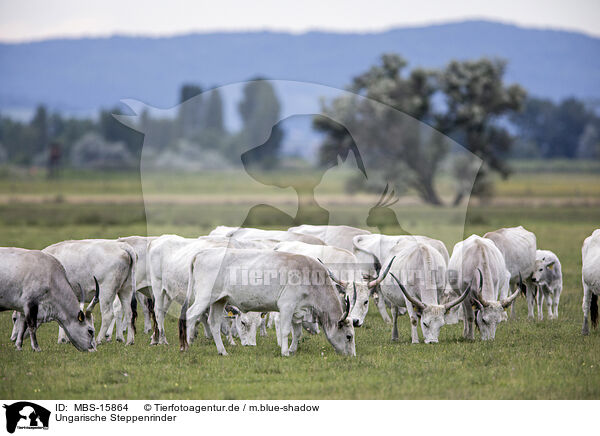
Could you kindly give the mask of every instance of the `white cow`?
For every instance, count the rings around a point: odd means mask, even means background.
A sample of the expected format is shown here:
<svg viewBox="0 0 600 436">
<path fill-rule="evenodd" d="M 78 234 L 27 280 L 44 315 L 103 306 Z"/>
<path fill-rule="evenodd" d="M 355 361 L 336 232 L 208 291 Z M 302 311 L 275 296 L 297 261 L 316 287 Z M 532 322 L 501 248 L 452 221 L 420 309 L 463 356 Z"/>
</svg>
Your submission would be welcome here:
<svg viewBox="0 0 600 436">
<path fill-rule="evenodd" d="M 29 329 L 32 349 L 40 351 L 36 336 L 36 330 L 39 324 L 55 320 L 64 328 L 73 345 L 80 351 L 95 351 L 94 328 L 92 310 L 98 296 L 97 289 L 91 302 L 86 311 L 83 301 L 78 301 L 76 295 L 80 288 L 78 284 L 74 287 L 68 279 L 64 268 L 56 258 L 37 250 L 29 250 L 18 248 L 2 248 L 0 250 L 0 311 L 11 310 L 18 311 L 22 316 L 14 318 L 16 329 L 15 345 L 20 351 L 25 331 Z"/>
<path fill-rule="evenodd" d="M 182 308 L 180 323 L 180 344 L 182 350 L 186 350 L 193 339 L 193 327 L 197 319 L 210 308 L 209 324 L 219 354 L 227 355 L 219 332 L 225 304 L 231 304 L 243 311 L 276 311 L 280 312 L 281 334 L 281 352 L 284 357 L 296 351 L 301 328 L 301 320 L 306 311 L 314 309 L 327 338 L 337 352 L 347 355 L 355 355 L 354 329 L 349 319 L 350 303 L 348 296 L 343 310 L 335 286 L 329 278 L 327 269 L 319 262 L 307 256 L 264 250 L 215 248 L 198 251 L 190 266 L 190 277 L 186 300 Z M 292 344 L 289 348 L 288 337 L 292 331 Z M 193 297 L 194 302 L 187 308 Z"/>
<path fill-rule="evenodd" d="M 480 331 L 483 340 L 494 340 L 497 326 L 505 317 L 504 309 L 511 304 L 521 291 L 517 289 L 511 296 L 499 299 L 499 295 L 507 295 L 510 276 L 505 264 L 504 257 L 496 245 L 489 239 L 483 238 L 477 235 L 471 235 L 468 239 L 455 244 L 448 266 L 448 281 L 456 293 L 461 293 L 470 288 L 472 289 L 471 295 L 463 302 L 464 316 L 464 336 L 468 339 L 474 339 L 473 321 L 475 320 Z M 475 315 L 472 307 L 473 303 L 477 305 L 478 309 Z M 524 286 L 521 282 L 519 286 Z"/>
<path fill-rule="evenodd" d="M 582 335 L 589 335 L 588 315 L 591 317 L 592 326 L 596 328 L 598 324 L 598 295 L 600 295 L 600 229 L 596 229 L 589 237 L 585 239 L 582 249 L 582 280 L 584 293 L 583 294 L 583 302 L 582 307 L 584 320 L 583 318 Z"/>
<path fill-rule="evenodd" d="M 274 230 L 267 230 L 252 228 L 232 228 L 230 227 L 220 226 L 209 233 L 209 236 L 223 236 L 233 238 L 240 240 L 271 240 L 280 242 L 285 241 L 299 241 L 311 244 L 320 245 L 326 245 L 323 241 L 318 238 L 308 235 L 301 234 L 288 231 Z"/>
<path fill-rule="evenodd" d="M 509 293 L 518 288 L 519 279 L 523 281 L 525 285 L 525 291 L 528 307 L 528 318 L 533 319 L 534 315 L 536 287 L 531 278 L 535 266 L 536 256 L 536 236 L 532 232 L 528 231 L 521 226 L 510 228 L 504 228 L 494 231 L 486 233 L 483 237 L 493 241 L 503 255 L 505 260 L 506 267 L 510 274 L 509 286 L 506 290 L 506 294 L 500 295 L 500 298 L 506 298 Z M 511 308 L 511 318 L 515 317 L 515 308 L 513 304 Z"/>
<path fill-rule="evenodd" d="M 296 241 L 291 241 L 278 244 L 275 248 L 276 251 L 281 251 L 309 256 L 323 262 L 327 269 L 333 273 L 331 277 L 334 282 L 340 286 L 340 291 L 344 296 L 349 295 L 352 306 L 350 317 L 353 323 L 354 327 L 361 327 L 368 312 L 369 298 L 372 293 L 377 286 L 385 277 L 389 270 L 389 266 L 376 278 L 372 280 L 366 280 L 362 278 L 361 273 L 358 267 L 356 256 L 349 251 L 338 247 L 314 245 Z"/>
<path fill-rule="evenodd" d="M 288 232 L 298 233 L 315 237 L 323 241 L 328 245 L 344 249 L 352 252 L 354 248 L 353 240 L 355 236 L 364 235 L 371 235 L 371 232 L 353 227 L 342 225 L 309 225 L 306 224 L 289 228 Z"/>
<path fill-rule="evenodd" d="M 101 326 L 96 340 L 99 345 L 106 339 L 106 333 L 114 317 L 113 302 L 118 297 L 122 305 L 125 319 L 128 323 L 127 332 L 127 346 L 134 343 L 135 329 L 135 314 L 131 307 L 132 298 L 136 289 L 135 276 L 137 255 L 129 244 L 113 240 L 97 239 L 62 241 L 47 247 L 42 251 L 57 258 L 65 268 L 69 282 L 81 285 L 89 302 L 95 294 L 95 283 L 92 277 L 96 277 L 99 283 L 100 289 L 99 299 L 102 318 Z M 116 337 L 118 341 L 124 341 L 123 333 L 121 328 L 117 328 Z M 61 328 L 59 332 L 59 342 L 63 341 L 64 333 Z"/>
<path fill-rule="evenodd" d="M 390 252 L 392 248 L 399 244 L 411 243 L 414 241 L 426 242 L 441 253 L 447 265 L 449 257 L 448 252 L 443 242 L 425 236 L 415 235 L 403 235 L 395 236 L 375 234 L 369 235 L 358 235 L 353 238 L 353 251 L 356 256 L 359 263 L 369 269 L 368 273 L 373 276 L 379 271 L 384 260 L 389 258 Z M 380 297 L 376 294 L 376 299 L 377 307 L 382 317 L 386 323 L 392 323 L 392 320 L 387 313 L 385 299 Z M 396 311 L 401 314 L 405 309 L 396 306 Z"/>
<path fill-rule="evenodd" d="M 425 343 L 437 343 L 441 327 L 445 324 L 445 316 L 451 308 L 461 303 L 469 293 L 468 289 L 458 298 L 445 304 L 439 304 L 439 300 L 446 287 L 446 261 L 440 253 L 428 243 L 414 239 L 397 245 L 391 249 L 389 254 L 392 265 L 390 274 L 394 280 L 385 280 L 380 286 L 383 296 L 392 303 L 394 316 L 392 334 L 392 340 L 398 340 L 397 321 L 397 312 L 396 308 L 404 306 L 408 312 L 412 326 L 411 331 L 412 343 L 419 343 L 418 328 L 418 320 L 420 320 Z"/>
<path fill-rule="evenodd" d="M 549 319 L 558 319 L 558 307 L 563 284 L 561 263 L 554 252 L 547 250 L 536 250 L 536 262 L 534 271 L 531 280 L 537 287 L 538 317 L 541 321 L 543 318 L 543 301 L 546 301 Z"/>
</svg>

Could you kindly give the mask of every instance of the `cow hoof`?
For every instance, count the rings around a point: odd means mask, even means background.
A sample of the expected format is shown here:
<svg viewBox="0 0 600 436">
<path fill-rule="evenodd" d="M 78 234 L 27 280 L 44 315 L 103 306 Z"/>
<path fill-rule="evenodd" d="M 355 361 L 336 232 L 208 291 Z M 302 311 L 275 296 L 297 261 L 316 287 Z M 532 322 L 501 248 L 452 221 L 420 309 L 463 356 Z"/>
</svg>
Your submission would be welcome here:
<svg viewBox="0 0 600 436">
<path fill-rule="evenodd" d="M 116 341 L 121 343 L 126 341 L 124 339 L 124 338 L 117 337 L 116 340 Z"/>
<path fill-rule="evenodd" d="M 582 329 L 582 335 L 586 336 L 589 335 L 589 329 Z"/>
<path fill-rule="evenodd" d="M 221 351 L 223 352 L 219 352 L 219 355 L 224 356 L 228 356 L 228 353 L 225 351 Z"/>
<path fill-rule="evenodd" d="M 127 346 L 134 345 L 134 340 L 130 340 L 132 341 L 127 341 L 125 345 Z"/>
<path fill-rule="evenodd" d="M 146 334 L 150 334 L 152 331 L 152 329 L 150 328 L 146 329 L 144 329 L 144 333 Z"/>
<path fill-rule="evenodd" d="M 40 347 L 35 347 L 37 348 L 33 348 L 33 351 L 36 352 L 40 352 L 42 351 Z"/>
</svg>

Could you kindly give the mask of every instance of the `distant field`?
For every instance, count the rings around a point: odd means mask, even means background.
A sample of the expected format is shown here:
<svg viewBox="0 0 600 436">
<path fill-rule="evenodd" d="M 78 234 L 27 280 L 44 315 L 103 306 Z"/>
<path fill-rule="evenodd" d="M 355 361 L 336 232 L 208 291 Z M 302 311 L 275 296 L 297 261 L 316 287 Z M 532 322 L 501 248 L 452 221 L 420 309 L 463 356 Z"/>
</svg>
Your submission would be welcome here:
<svg viewBox="0 0 600 436">
<path fill-rule="evenodd" d="M 581 337 L 581 243 L 600 223 L 600 207 L 593 205 L 566 206 L 548 204 L 532 207 L 471 204 L 464 220 L 460 209 L 407 205 L 397 210 L 400 225 L 443 240 L 451 252 L 454 243 L 465 236 L 507 226 L 522 225 L 536 233 L 539 247 L 554 250 L 562 260 L 565 286 L 561 299 L 558 321 L 527 322 L 524 298 L 517 300 L 519 317 L 516 321 L 500 324 L 495 342 L 463 341 L 461 325 L 443 327 L 439 345 L 411 345 L 408 319 L 401 318 L 399 343 L 392 342 L 390 329 L 372 307 L 365 326 L 356 330 L 358 358 L 338 357 L 323 336 L 305 336 L 295 357 L 281 359 L 272 329 L 267 338 L 258 338 L 258 347 L 226 346 L 230 356 L 219 357 L 212 342 L 202 338 L 184 355 L 178 351 L 175 317 L 167 318 L 168 346 L 148 347 L 149 337 L 138 330 L 135 346 L 112 343 L 100 346 L 97 354 L 78 353 L 72 346 L 56 344 L 56 323 L 41 326 L 38 336 L 43 353 L 33 353 L 26 342 L 22 352 L 17 352 L 10 341 L 10 313 L 0 313 L 0 397 L 39 399 L 62 398 L 164 398 L 230 399 L 291 398 L 342 399 L 404 399 L 427 398 L 462 399 L 600 399 L 600 330 L 592 331 L 589 337 Z M 27 202 L 25 198 L 7 198 L 0 206 L 0 245 L 40 248 L 64 239 L 98 237 L 111 238 L 133 234 L 146 234 L 149 225 L 154 233 L 177 233 L 187 237 L 202 234 L 230 219 L 234 205 L 226 203 L 230 195 L 244 195 L 246 187 L 234 177 L 211 177 L 199 182 L 225 201 L 208 205 L 177 203 L 149 212 L 153 222 L 147 222 L 139 180 L 132 175 L 91 174 L 88 178 L 70 173 L 65 181 L 48 183 L 42 178 L 12 182 L 0 181 L 0 195 L 50 195 L 51 201 Z M 522 172 L 497 186 L 498 195 L 513 198 L 541 197 L 600 198 L 599 176 L 589 172 L 572 173 Z M 360 226 L 365 206 L 359 202 L 329 206 L 330 213 L 345 217 L 350 225 Z M 126 203 L 116 204 L 111 201 L 70 203 L 59 196 L 71 194 L 129 196 Z M 158 187 L 166 193 L 180 189 L 194 195 L 187 182 L 174 180 L 172 185 Z M 381 224 L 381 231 L 391 234 L 400 232 L 394 221 Z M 337 192 L 342 192 L 343 180 L 341 176 Z M 25 376 L 36 383 L 22 383 Z M 277 222 L 265 226 L 276 228 Z"/>
</svg>

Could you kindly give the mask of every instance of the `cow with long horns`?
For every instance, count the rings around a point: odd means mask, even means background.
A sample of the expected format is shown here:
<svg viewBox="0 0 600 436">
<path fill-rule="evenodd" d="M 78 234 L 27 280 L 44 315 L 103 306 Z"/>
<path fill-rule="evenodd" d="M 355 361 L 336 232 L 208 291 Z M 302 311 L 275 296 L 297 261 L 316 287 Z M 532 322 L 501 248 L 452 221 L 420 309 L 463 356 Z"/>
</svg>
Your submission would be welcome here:
<svg viewBox="0 0 600 436">
<path fill-rule="evenodd" d="M 347 295 L 352 297 L 352 309 L 350 314 L 354 327 L 359 327 L 363 324 L 369 308 L 369 298 L 388 273 L 390 264 L 375 278 L 370 280 L 363 278 L 359 270 L 356 257 L 350 252 L 344 249 L 330 246 L 320 246 L 293 241 L 295 242 L 282 242 L 275 247 L 275 251 L 281 251 L 309 256 L 322 262 L 331 273 L 330 277 L 338 286 L 342 300 Z"/>
<path fill-rule="evenodd" d="M 16 348 L 21 349 L 25 330 L 29 329 L 32 349 L 40 351 L 36 336 L 37 324 L 56 320 L 65 331 L 73 345 L 80 351 L 94 351 L 96 346 L 94 337 L 95 333 L 91 311 L 98 300 L 98 289 L 96 281 L 96 294 L 86 310 L 82 296 L 78 302 L 76 295 L 76 290 L 69 281 L 63 267 L 57 259 L 40 251 L 17 248 L 0 248 L 0 256 L 3 260 L 0 264 L 0 311 L 15 310 L 24 314 L 16 320 L 17 326 Z M 81 295 L 81 287 L 78 283 L 77 289 Z"/>
<path fill-rule="evenodd" d="M 489 239 L 472 234 L 469 238 L 456 244 L 448 265 L 448 280 L 455 293 L 461 293 L 469 289 L 473 290 L 463 302 L 464 316 L 464 326 L 463 335 L 468 339 L 474 339 L 474 331 L 473 322 L 475 322 L 481 333 L 482 340 L 494 340 L 498 324 L 506 318 L 504 309 L 511 305 L 524 287 L 521 279 L 519 283 L 519 288 L 510 296 L 500 297 L 508 293 L 509 280 L 511 276 L 506 267 L 504 257 L 496 245 Z M 477 311 L 472 310 L 474 304 Z"/>
<path fill-rule="evenodd" d="M 406 307 L 411 323 L 411 337 L 412 343 L 419 343 L 418 326 L 419 319 L 425 343 L 437 343 L 441 327 L 445 324 L 445 315 L 455 306 L 459 304 L 467 297 L 468 289 L 458 298 L 443 304 L 438 303 L 446 287 L 446 263 L 443 257 L 436 248 L 425 242 L 414 239 L 413 240 L 394 247 L 390 252 L 392 265 L 390 274 L 393 280 L 385 280 L 380 287 L 385 298 L 392 303 L 393 322 L 392 339 L 398 340 L 397 321 L 398 307 Z"/>
<path fill-rule="evenodd" d="M 193 327 L 197 319 L 209 309 L 209 325 L 219 354 L 227 355 L 219 332 L 225 304 L 231 304 L 243 311 L 271 312 L 276 311 L 280 313 L 281 333 L 281 352 L 284 357 L 296 351 L 300 334 L 302 317 L 307 310 L 314 310 L 327 339 L 338 353 L 355 356 L 354 328 L 349 318 L 351 300 L 346 296 L 343 309 L 326 268 L 316 260 L 307 256 L 267 250 L 213 248 L 198 251 L 190 266 L 190 275 L 186 300 L 182 308 L 179 328 L 181 351 L 186 350 L 193 338 Z M 287 341 L 292 332 L 292 347 Z"/>
</svg>

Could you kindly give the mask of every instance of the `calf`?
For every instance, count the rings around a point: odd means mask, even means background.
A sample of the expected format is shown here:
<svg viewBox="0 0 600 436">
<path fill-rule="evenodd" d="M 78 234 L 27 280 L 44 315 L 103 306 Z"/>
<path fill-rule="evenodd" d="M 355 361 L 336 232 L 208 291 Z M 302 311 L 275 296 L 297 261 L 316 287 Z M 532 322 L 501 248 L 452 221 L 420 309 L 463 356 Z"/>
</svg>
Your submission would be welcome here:
<svg viewBox="0 0 600 436">
<path fill-rule="evenodd" d="M 538 318 L 543 321 L 543 311 L 542 306 L 544 299 L 546 302 L 549 319 L 558 319 L 558 308 L 560 297 L 562 290 L 562 271 L 560 262 L 556 254 L 548 250 L 537 250 L 535 268 L 531 280 L 537 287 Z"/>
</svg>

